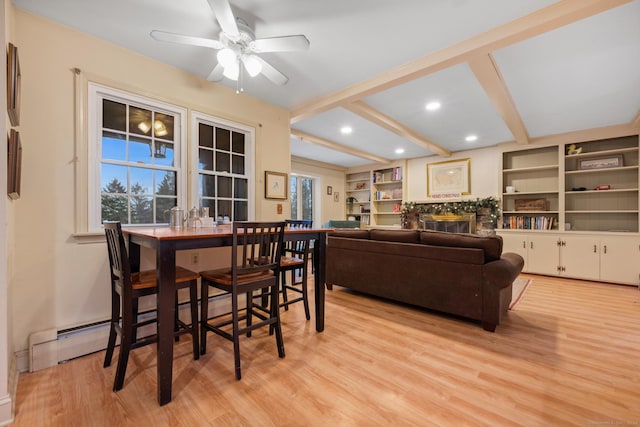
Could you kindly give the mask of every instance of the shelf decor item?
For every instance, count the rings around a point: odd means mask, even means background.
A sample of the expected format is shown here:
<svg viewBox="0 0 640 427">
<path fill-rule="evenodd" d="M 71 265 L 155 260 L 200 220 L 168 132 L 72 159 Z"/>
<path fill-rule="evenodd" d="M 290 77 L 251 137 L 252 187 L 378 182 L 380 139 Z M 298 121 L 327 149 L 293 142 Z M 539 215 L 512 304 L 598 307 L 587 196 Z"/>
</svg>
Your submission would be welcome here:
<svg viewBox="0 0 640 427">
<path fill-rule="evenodd" d="M 265 171 L 265 198 L 270 199 L 287 199 L 288 177 L 287 173 L 282 173 L 269 171 Z"/>
<path fill-rule="evenodd" d="M 471 190 L 470 185 L 470 166 L 471 160 L 468 158 L 466 159 L 447 161 L 427 164 L 427 196 L 439 198 L 452 198 L 470 194 Z"/>
<path fill-rule="evenodd" d="M 622 155 L 614 155 L 609 157 L 584 159 L 580 160 L 579 165 L 579 170 L 584 170 L 599 169 L 608 168 L 623 167 L 623 159 Z"/>
<path fill-rule="evenodd" d="M 19 126 L 20 110 L 20 83 L 21 77 L 20 66 L 18 56 L 18 50 L 16 46 L 9 42 L 7 52 L 7 112 L 12 126 Z"/>
<path fill-rule="evenodd" d="M 515 199 L 515 211 L 543 211 L 547 210 L 547 203 L 546 199 L 541 198 L 537 199 Z"/>
</svg>

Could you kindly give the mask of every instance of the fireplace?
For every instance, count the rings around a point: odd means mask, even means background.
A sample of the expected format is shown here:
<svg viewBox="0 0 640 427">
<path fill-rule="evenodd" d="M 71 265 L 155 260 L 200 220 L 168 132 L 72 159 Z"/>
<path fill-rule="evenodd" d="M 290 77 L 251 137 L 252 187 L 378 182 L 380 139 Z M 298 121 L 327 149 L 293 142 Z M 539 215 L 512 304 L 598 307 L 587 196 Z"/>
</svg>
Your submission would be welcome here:
<svg viewBox="0 0 640 427">
<path fill-rule="evenodd" d="M 465 213 L 463 214 L 445 214 L 441 215 L 431 214 L 423 214 L 421 220 L 425 229 L 444 232 L 465 233 L 476 233 L 476 215 L 473 213 Z"/>
</svg>

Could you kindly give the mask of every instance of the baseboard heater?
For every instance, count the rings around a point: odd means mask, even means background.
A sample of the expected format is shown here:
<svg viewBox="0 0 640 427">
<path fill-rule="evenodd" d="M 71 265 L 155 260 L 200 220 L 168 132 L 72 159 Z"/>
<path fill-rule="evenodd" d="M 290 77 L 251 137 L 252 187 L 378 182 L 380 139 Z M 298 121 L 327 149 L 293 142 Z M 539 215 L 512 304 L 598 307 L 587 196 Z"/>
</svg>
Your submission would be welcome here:
<svg viewBox="0 0 640 427">
<path fill-rule="evenodd" d="M 32 333 L 29 337 L 28 348 L 28 369 L 25 363 L 17 363 L 19 370 L 32 372 L 44 369 L 83 356 L 104 350 L 107 343 L 109 331 L 109 320 L 102 321 L 63 330 L 50 329 Z M 230 301 L 228 293 L 210 298 L 209 307 L 209 316 L 213 314 L 230 313 Z M 179 305 L 179 316 L 186 321 L 190 320 L 189 304 L 186 302 Z M 151 324 L 140 329 L 137 335 L 142 336 L 152 335 L 156 332 L 155 325 Z M 155 310 L 139 314 L 141 319 L 155 317 Z"/>
</svg>

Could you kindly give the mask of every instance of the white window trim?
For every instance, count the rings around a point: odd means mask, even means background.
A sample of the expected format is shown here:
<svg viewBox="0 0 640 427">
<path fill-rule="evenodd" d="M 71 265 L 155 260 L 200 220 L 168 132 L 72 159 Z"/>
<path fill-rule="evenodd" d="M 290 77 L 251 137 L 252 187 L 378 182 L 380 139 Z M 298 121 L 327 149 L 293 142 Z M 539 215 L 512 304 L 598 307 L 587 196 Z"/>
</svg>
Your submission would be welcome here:
<svg viewBox="0 0 640 427">
<path fill-rule="evenodd" d="M 199 200 L 198 189 L 198 161 L 199 161 L 198 127 L 199 123 L 204 123 L 209 125 L 226 127 L 239 132 L 245 133 L 245 156 L 247 169 L 245 170 L 245 174 L 248 180 L 248 218 L 251 222 L 255 220 L 255 128 L 196 111 L 192 111 L 190 120 L 191 122 L 191 141 L 190 152 L 192 161 L 190 171 L 190 199 L 195 203 Z"/>
<path fill-rule="evenodd" d="M 111 99 L 115 97 L 121 99 L 126 102 L 146 106 L 151 109 L 168 112 L 175 115 L 176 133 L 181 138 L 178 142 L 179 148 L 176 153 L 176 157 L 178 184 L 178 206 L 186 206 L 188 173 L 187 168 L 187 135 L 186 131 L 187 109 L 171 104 L 92 82 L 88 82 L 88 112 L 92 113 L 87 115 L 88 129 L 88 144 L 87 209 L 88 233 L 102 232 L 102 226 L 99 220 L 101 215 L 101 204 L 100 169 L 98 163 L 101 155 L 102 129 L 98 126 L 101 122 L 99 114 L 102 108 L 97 108 L 99 103 L 105 97 Z"/>
</svg>

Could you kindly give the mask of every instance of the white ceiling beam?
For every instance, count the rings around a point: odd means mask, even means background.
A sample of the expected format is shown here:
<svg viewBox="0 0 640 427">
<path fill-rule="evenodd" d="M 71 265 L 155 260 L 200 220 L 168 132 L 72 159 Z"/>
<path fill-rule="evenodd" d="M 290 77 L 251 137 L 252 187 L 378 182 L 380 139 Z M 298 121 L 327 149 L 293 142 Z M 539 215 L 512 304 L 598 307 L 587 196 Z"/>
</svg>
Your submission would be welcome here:
<svg viewBox="0 0 640 427">
<path fill-rule="evenodd" d="M 638 113 L 632 121 L 631 124 L 632 127 L 635 128 L 640 129 L 640 112 L 638 112 Z"/>
<path fill-rule="evenodd" d="M 355 101 L 342 107 L 364 118 L 369 121 L 390 131 L 416 144 L 442 156 L 447 157 L 451 155 L 450 151 L 438 144 L 400 123 L 391 117 L 375 109 L 362 101 Z"/>
<path fill-rule="evenodd" d="M 494 59 L 491 54 L 485 54 L 470 59 L 468 63 L 480 83 L 495 107 L 514 137 L 517 143 L 522 144 L 529 144 L 529 136 L 527 131 L 506 84 Z"/>
<path fill-rule="evenodd" d="M 491 53 L 496 50 L 533 37 L 630 2 L 631 0 L 562 0 L 547 7 L 454 45 L 413 61 L 384 73 L 328 95 L 311 101 L 292 110 L 291 123 L 295 123 L 304 119 L 328 110 L 350 103 L 396 86 L 469 60 L 472 56 Z"/>
<path fill-rule="evenodd" d="M 370 153 L 352 148 L 308 133 L 294 129 L 290 130 L 291 135 L 300 140 L 334 150 L 342 152 L 378 163 L 386 164 L 392 161 L 389 159 L 374 155 Z"/>
</svg>

